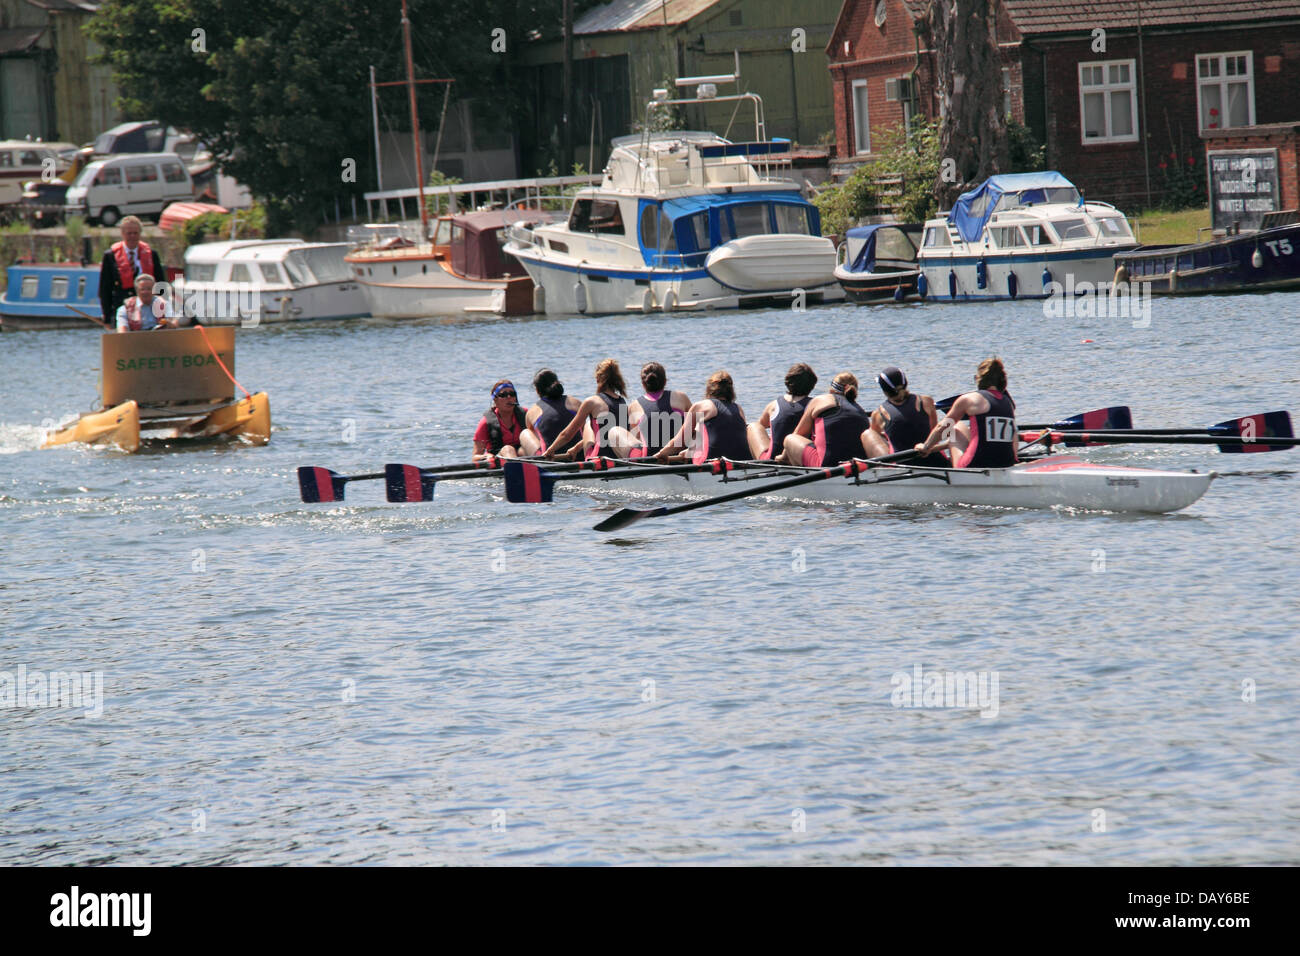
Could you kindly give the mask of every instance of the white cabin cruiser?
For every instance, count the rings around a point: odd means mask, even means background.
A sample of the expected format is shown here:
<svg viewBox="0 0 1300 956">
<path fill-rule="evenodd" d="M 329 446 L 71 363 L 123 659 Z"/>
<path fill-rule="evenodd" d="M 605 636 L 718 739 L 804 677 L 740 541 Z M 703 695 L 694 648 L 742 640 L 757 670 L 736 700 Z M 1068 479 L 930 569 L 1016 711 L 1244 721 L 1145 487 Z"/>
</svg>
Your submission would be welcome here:
<svg viewBox="0 0 1300 956">
<path fill-rule="evenodd" d="M 1106 202 L 1085 202 L 1076 187 L 1057 171 L 996 175 L 960 197 L 948 213 L 927 221 L 918 258 L 921 268 L 917 291 L 922 297 L 937 300 L 1044 298 L 1064 290 L 1070 295 L 1094 291 L 1097 283 L 1111 283 L 1115 273 L 1114 255 L 1138 247 L 1125 216 Z"/>
<path fill-rule="evenodd" d="M 308 243 L 300 239 L 220 241 L 195 245 L 186 249 L 184 278 L 178 278 L 174 286 L 185 315 L 207 325 L 241 325 L 319 319 L 339 319 L 367 315 L 365 298 L 345 259 L 348 243 Z"/>
<path fill-rule="evenodd" d="M 816 302 L 842 299 L 844 294 L 834 277 L 835 246 L 821 235 L 819 211 L 803 197 L 799 184 L 774 172 L 789 163 L 790 142 L 766 139 L 761 97 L 751 93 L 717 97 L 715 83 L 736 81 L 737 76 L 678 78 L 677 86 L 697 85 L 697 98 L 670 100 L 662 89 L 647 107 L 645 129 L 651 129 L 654 109 L 693 103 L 748 101 L 754 106 L 756 141 L 735 143 L 713 133 L 684 131 L 650 132 L 617 138 L 601 184 L 577 192 L 566 223 L 510 226 L 507 249 L 529 273 L 536 288 L 536 311 L 550 313 L 612 313 L 736 307 L 794 301 Z"/>
</svg>

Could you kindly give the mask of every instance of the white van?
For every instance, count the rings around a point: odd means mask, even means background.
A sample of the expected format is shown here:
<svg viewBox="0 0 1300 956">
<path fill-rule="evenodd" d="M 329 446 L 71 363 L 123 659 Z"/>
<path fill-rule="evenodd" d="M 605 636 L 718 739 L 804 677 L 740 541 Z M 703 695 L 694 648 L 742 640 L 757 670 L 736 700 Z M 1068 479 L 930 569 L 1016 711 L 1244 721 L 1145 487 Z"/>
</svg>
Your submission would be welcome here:
<svg viewBox="0 0 1300 956">
<path fill-rule="evenodd" d="M 21 200 L 24 181 L 40 179 L 46 168 L 47 161 L 52 163 L 54 171 L 60 173 L 69 165 L 60 155 L 59 147 L 63 145 L 19 140 L 0 140 L 0 205 L 16 204 Z"/>
<path fill-rule="evenodd" d="M 94 162 L 87 166 L 67 191 L 64 209 L 65 215 L 81 215 L 89 222 L 111 227 L 127 214 L 158 220 L 164 208 L 174 201 L 191 201 L 194 197 L 193 183 L 183 162 L 175 153 L 144 153 L 118 155 Z"/>
</svg>

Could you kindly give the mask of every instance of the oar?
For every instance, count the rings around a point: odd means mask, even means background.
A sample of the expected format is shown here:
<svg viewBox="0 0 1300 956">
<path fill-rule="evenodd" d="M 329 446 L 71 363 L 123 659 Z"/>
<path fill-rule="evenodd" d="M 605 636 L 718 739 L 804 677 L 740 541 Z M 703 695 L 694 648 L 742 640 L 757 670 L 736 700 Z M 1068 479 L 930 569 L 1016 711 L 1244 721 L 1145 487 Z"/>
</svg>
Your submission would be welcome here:
<svg viewBox="0 0 1300 956">
<path fill-rule="evenodd" d="M 107 331 L 113 331 L 113 328 L 100 319 L 92 315 L 65 303 L 65 307 L 77 314 L 95 323 Z"/>
<path fill-rule="evenodd" d="M 521 460 L 507 461 L 503 470 L 507 500 L 516 503 L 546 503 L 553 501 L 553 488 L 556 481 L 601 480 L 616 480 L 647 475 L 678 475 L 694 473 L 710 473 L 715 474 L 752 468 L 773 469 L 772 462 L 735 461 L 728 459 L 717 459 L 698 464 L 662 465 L 651 463 L 590 473 L 557 473 L 553 470 L 543 469 L 533 462 Z"/>
<path fill-rule="evenodd" d="M 437 482 L 484 477 L 495 477 L 503 474 L 503 466 L 512 463 L 536 463 L 541 459 L 497 458 L 498 466 L 487 470 L 473 471 L 434 472 L 414 466 L 401 464 L 389 464 L 385 466 L 386 499 L 391 503 L 413 503 L 433 501 Z M 572 462 L 547 462 L 551 470 L 559 472 L 581 471 L 605 473 L 622 465 L 636 465 L 640 460 L 628 460 L 597 458 Z"/>
<path fill-rule="evenodd" d="M 1172 435 L 1156 433 L 1126 432 L 1093 433 L 1089 432 L 1052 432 L 1053 441 L 1064 442 L 1068 437 L 1090 444 L 1121 444 L 1132 443 L 1155 444 L 1217 445 L 1222 453 L 1252 453 L 1278 451 L 1300 445 L 1300 439 L 1293 437 L 1281 437 L 1261 436 L 1257 437 L 1198 435 Z"/>
<path fill-rule="evenodd" d="M 597 524 L 594 530 L 611 531 L 620 529 L 643 519 L 677 514 L 731 501 L 837 477 L 854 477 L 867 467 L 903 460 L 916 454 L 913 449 L 865 461 L 851 461 L 805 474 L 769 483 L 762 483 L 755 487 L 677 506 L 662 506 L 651 509 L 624 508 Z M 913 478 L 913 474 L 892 476 L 898 478 Z"/>
<path fill-rule="evenodd" d="M 1208 426 L 1165 428 L 1142 428 L 1140 433 L 1155 435 L 1225 435 L 1253 439 L 1261 437 L 1278 438 L 1294 437 L 1291 419 L 1288 411 L 1275 411 L 1240 417 Z M 1066 426 L 1061 423 L 1045 426 L 1030 425 L 1021 427 L 1032 428 L 1050 428 L 1054 430 L 1087 430 L 1094 433 L 1111 431 L 1120 426 L 1093 426 L 1085 423 L 1081 426 Z"/>
<path fill-rule="evenodd" d="M 343 501 L 346 482 L 386 479 L 388 471 L 354 475 L 342 475 L 326 468 L 314 466 L 299 466 L 297 472 L 302 501 L 311 503 Z M 472 469 L 489 470 L 499 470 L 501 458 L 489 457 L 480 461 L 417 469 L 427 474 L 464 471 Z"/>
</svg>

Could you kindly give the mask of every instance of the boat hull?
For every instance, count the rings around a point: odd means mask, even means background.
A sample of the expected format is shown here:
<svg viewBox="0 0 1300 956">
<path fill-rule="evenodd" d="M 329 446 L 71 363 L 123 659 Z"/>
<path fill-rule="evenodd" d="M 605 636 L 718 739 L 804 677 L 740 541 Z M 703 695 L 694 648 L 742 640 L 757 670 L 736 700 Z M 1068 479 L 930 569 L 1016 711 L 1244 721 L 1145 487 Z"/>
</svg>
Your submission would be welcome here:
<svg viewBox="0 0 1300 956">
<path fill-rule="evenodd" d="M 845 478 L 834 478 L 771 492 L 767 498 L 830 503 L 864 503 L 905 506 L 963 505 L 1039 509 L 1062 508 L 1118 512 L 1163 513 L 1180 510 L 1196 502 L 1205 493 L 1216 474 L 1172 471 L 1094 464 L 1069 456 L 1055 456 L 1005 469 L 973 470 L 929 469 L 920 477 L 877 483 L 877 479 L 909 474 L 907 469 L 883 466 L 866 473 L 859 482 Z M 614 480 L 560 481 L 556 488 L 658 497 L 706 497 L 747 487 L 749 482 L 766 480 L 737 473 L 728 481 L 703 473 L 682 475 L 648 475 Z"/>
<path fill-rule="evenodd" d="M 264 445 L 270 440 L 271 424 L 268 394 L 259 392 L 238 401 L 205 410 L 198 414 L 186 414 L 177 409 L 150 407 L 142 409 L 134 399 L 100 412 L 86 413 L 77 420 L 52 432 L 41 447 L 48 448 L 71 443 L 113 445 L 128 453 L 135 453 L 143 442 L 207 439 L 222 436 L 239 439 L 253 445 Z"/>
<path fill-rule="evenodd" d="M 102 411 L 83 415 L 76 422 L 52 431 L 40 448 L 48 448 L 71 443 L 114 445 L 126 452 L 133 453 L 139 449 L 141 438 L 141 423 L 138 404 L 134 401 L 128 401 Z"/>
<path fill-rule="evenodd" d="M 835 277 L 843 289 L 848 300 L 860 304 L 876 304 L 917 299 L 917 282 L 920 270 L 880 273 L 856 273 L 842 267 L 836 267 Z"/>
<path fill-rule="evenodd" d="M 1115 280 L 1149 288 L 1152 294 L 1181 295 L 1277 291 L 1300 286 L 1300 224 L 1290 224 L 1249 234 L 1225 237 L 1207 242 L 1180 246 L 1147 247 L 1117 255 Z"/>
<path fill-rule="evenodd" d="M 356 282 L 332 283 L 301 287 L 256 291 L 217 284 L 187 282 L 181 278 L 174 286 L 186 316 L 205 325 L 236 325 L 245 327 L 294 321 L 333 320 L 360 317 L 368 314 L 366 298 Z"/>
<path fill-rule="evenodd" d="M 1054 285 L 1069 285 L 1080 294 L 1099 284 L 1112 282 L 1115 274 L 1115 250 L 1099 254 L 1091 252 L 1061 253 L 1047 255 L 925 256 L 920 260 L 925 290 L 924 298 L 936 301 L 998 300 L 1047 298 L 1053 294 Z M 978 280 L 982 261 L 985 277 L 982 289 Z"/>
</svg>

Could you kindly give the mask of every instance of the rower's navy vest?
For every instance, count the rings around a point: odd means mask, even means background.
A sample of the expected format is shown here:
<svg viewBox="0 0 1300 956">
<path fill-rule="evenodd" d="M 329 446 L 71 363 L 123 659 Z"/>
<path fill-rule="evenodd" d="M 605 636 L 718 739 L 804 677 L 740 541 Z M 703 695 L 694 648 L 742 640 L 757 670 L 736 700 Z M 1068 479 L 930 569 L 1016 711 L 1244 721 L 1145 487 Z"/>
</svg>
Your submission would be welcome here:
<svg viewBox="0 0 1300 956">
<path fill-rule="evenodd" d="M 886 419 L 884 432 L 895 452 L 911 450 L 917 444 L 926 441 L 931 431 L 930 417 L 924 409 L 920 396 L 911 395 L 901 407 L 887 400 L 879 408 Z M 950 467 L 950 460 L 941 453 L 936 452 L 922 458 L 909 459 L 907 463 L 927 467 Z"/>
<path fill-rule="evenodd" d="M 607 410 L 592 417 L 591 426 L 594 434 L 595 442 L 588 454 L 587 458 L 604 457 L 615 457 L 615 454 L 607 439 L 609 430 L 616 427 L 627 427 L 626 400 L 620 396 L 615 396 L 602 392 L 598 395 L 606 404 Z"/>
<path fill-rule="evenodd" d="M 865 455 L 861 437 L 870 424 L 870 415 L 855 402 L 840 394 L 832 393 L 837 405 L 824 411 L 818 417 L 817 422 L 824 434 L 823 451 L 820 464 L 826 466 L 838 464 Z"/>
<path fill-rule="evenodd" d="M 559 399 L 540 397 L 538 402 L 541 412 L 533 425 L 545 443 L 547 451 L 564 452 L 582 439 L 580 430 L 563 448 L 551 449 L 555 439 L 571 421 L 575 412 L 567 407 L 567 397 L 562 395 Z"/>
<path fill-rule="evenodd" d="M 712 398 L 715 409 L 715 415 L 703 423 L 707 439 L 707 459 L 713 459 L 724 457 L 734 460 L 747 460 L 750 456 L 746 430 L 746 422 L 735 403 Z"/>
<path fill-rule="evenodd" d="M 989 410 L 982 414 L 970 416 L 971 441 L 957 466 L 965 468 L 996 468 L 1009 467 L 1016 463 L 1017 434 L 1015 423 L 1015 405 L 1010 395 L 993 389 L 980 389 L 979 393 L 989 402 Z"/>
<path fill-rule="evenodd" d="M 648 457 L 654 455 L 670 442 L 680 429 L 684 420 L 684 414 L 671 405 L 671 391 L 663 391 L 658 400 L 651 400 L 647 395 L 636 399 L 644 414 L 639 423 L 639 431 L 646 448 L 644 454 Z"/>
<path fill-rule="evenodd" d="M 494 406 L 490 406 L 483 416 L 487 423 L 488 439 L 486 450 L 489 454 L 496 454 L 503 448 L 503 435 L 499 419 Z M 526 425 L 526 413 L 517 404 L 514 408 L 514 415 L 521 435 Z"/>
<path fill-rule="evenodd" d="M 775 458 L 782 453 L 785 438 L 794 432 L 797 427 L 810 400 L 809 395 L 793 402 L 786 400 L 783 396 L 777 398 L 777 413 L 770 418 L 771 428 L 771 457 Z"/>
</svg>

